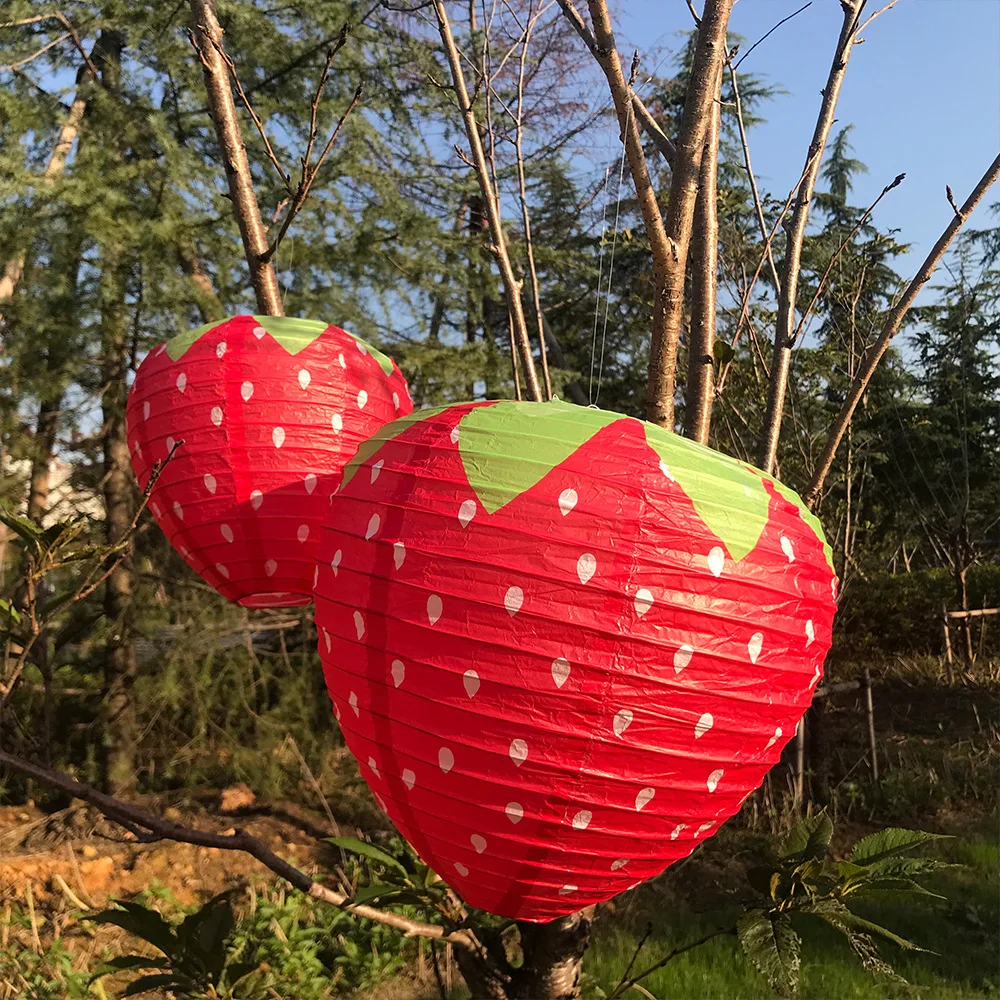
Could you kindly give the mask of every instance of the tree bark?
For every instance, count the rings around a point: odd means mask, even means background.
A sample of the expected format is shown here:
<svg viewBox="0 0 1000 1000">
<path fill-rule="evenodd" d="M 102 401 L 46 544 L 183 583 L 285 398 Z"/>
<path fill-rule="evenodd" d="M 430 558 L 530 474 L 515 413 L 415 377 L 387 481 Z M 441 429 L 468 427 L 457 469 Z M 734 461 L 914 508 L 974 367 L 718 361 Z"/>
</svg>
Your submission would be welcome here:
<svg viewBox="0 0 1000 1000">
<path fill-rule="evenodd" d="M 838 448 L 856 408 L 889 344 L 922 288 L 928 281 L 958 232 L 992 185 L 1000 176 L 1000 155 L 997 155 L 961 208 L 957 210 L 896 305 L 888 313 L 876 342 L 869 348 L 861 362 L 856 378 L 836 420 L 830 430 L 811 482 L 803 500 L 812 507 L 818 498 L 831 468 Z"/>
<path fill-rule="evenodd" d="M 94 81 L 89 67 L 86 63 L 78 69 L 76 80 L 77 91 L 67 116 L 60 129 L 57 139 L 41 179 L 47 186 L 51 186 L 64 170 L 66 160 L 76 138 L 88 104 L 86 85 Z M 8 301 L 13 295 L 24 271 L 26 252 L 24 247 L 6 262 L 3 274 L 0 278 L 0 303 Z M 101 57 L 96 45 L 91 54 L 91 60 Z M 0 324 L 4 315 L 0 313 Z"/>
<path fill-rule="evenodd" d="M 714 343 L 716 328 L 716 310 L 718 255 L 717 181 L 720 122 L 721 117 L 719 99 L 722 65 L 720 61 L 701 167 L 699 187 L 695 209 L 694 234 L 691 251 L 692 300 L 689 342 L 688 374 L 685 389 L 685 435 L 702 444 L 708 444 L 714 391 Z"/>
<path fill-rule="evenodd" d="M 440 35 L 452 76 L 454 88 L 463 118 L 466 133 L 472 155 L 472 164 L 478 179 L 489 223 L 493 244 L 491 249 L 496 259 L 501 276 L 514 337 L 531 397 L 534 401 L 541 401 L 542 393 L 532 354 L 520 293 L 521 283 L 515 278 L 510 260 L 498 201 L 495 196 L 476 118 L 468 93 L 459 55 L 443 0 L 433 0 Z"/>
<path fill-rule="evenodd" d="M 265 256 L 268 250 L 267 231 L 261 219 L 246 150 L 242 139 L 226 63 L 223 57 L 223 32 L 216 17 L 214 0 L 190 0 L 194 39 L 202 64 L 209 108 L 218 140 L 229 187 L 233 209 L 240 231 L 258 309 L 263 315 L 284 316 L 280 291 L 273 263 Z"/>
<path fill-rule="evenodd" d="M 823 93 L 823 98 L 788 227 L 786 250 L 783 261 L 774 344 L 770 369 L 767 406 L 758 451 L 758 466 L 766 472 L 773 472 L 779 439 L 794 337 L 798 284 L 801 267 L 801 256 L 810 207 L 824 151 L 835 116 L 836 106 L 857 32 L 860 16 L 866 0 L 841 0 L 843 22 L 833 61 Z"/>
</svg>

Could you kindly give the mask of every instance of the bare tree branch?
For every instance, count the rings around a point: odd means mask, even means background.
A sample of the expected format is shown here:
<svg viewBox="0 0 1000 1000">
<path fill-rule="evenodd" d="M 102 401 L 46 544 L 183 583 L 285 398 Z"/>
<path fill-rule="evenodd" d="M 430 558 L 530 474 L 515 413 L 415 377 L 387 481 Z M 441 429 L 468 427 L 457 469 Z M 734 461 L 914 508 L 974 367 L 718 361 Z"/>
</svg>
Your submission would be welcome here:
<svg viewBox="0 0 1000 1000">
<path fill-rule="evenodd" d="M 790 365 L 801 258 L 809 212 L 824 150 L 834 121 L 837 102 L 857 33 L 857 27 L 866 0 L 840 0 L 844 19 L 807 156 L 803 182 L 799 187 L 789 226 L 778 301 L 778 311 L 765 417 L 759 441 L 758 466 L 767 473 L 773 472 L 779 438 Z"/>
<path fill-rule="evenodd" d="M 473 164 L 484 200 L 492 238 L 491 250 L 496 258 L 503 282 L 512 331 L 521 359 L 529 392 L 533 400 L 541 401 L 542 393 L 533 358 L 520 296 L 521 283 L 514 277 L 504 233 L 499 204 L 492 185 L 475 114 L 468 93 L 459 55 L 443 0 L 433 0 L 439 31 L 452 74 L 455 92 L 463 116 L 467 138 L 472 154 Z"/>
<path fill-rule="evenodd" d="M 406 937 L 422 937 L 446 942 L 470 951 L 480 952 L 480 946 L 473 932 L 467 929 L 448 931 L 445 927 L 416 921 L 389 911 L 351 902 L 348 897 L 319 883 L 268 849 L 265 844 L 244 830 L 238 830 L 232 834 L 219 834 L 188 827 L 162 819 L 60 773 L 0 750 L 0 763 L 14 771 L 95 806 L 103 815 L 133 832 L 140 841 L 168 840 L 205 847 L 239 851 L 249 854 L 274 873 L 302 892 L 354 915 L 396 928 Z"/>
<path fill-rule="evenodd" d="M 865 354 L 852 387 L 829 433 L 809 487 L 804 497 L 807 504 L 812 505 L 818 498 L 831 467 L 839 445 L 852 419 L 854 412 L 890 342 L 923 286 L 928 281 L 950 245 L 973 211 L 1000 175 L 1000 155 L 998 155 L 984 174 L 966 201 L 953 216 L 898 302 L 887 315 L 878 339 Z"/>
<path fill-rule="evenodd" d="M 265 255 L 268 250 L 266 230 L 260 214 L 246 150 L 242 140 L 226 64 L 221 55 L 223 51 L 222 32 L 215 13 L 214 0 L 189 0 L 193 22 L 192 40 L 201 60 L 210 110 L 222 155 L 234 212 L 240 231 L 258 309 L 265 315 L 282 316 L 284 312 L 276 273 L 272 263 Z"/>
</svg>

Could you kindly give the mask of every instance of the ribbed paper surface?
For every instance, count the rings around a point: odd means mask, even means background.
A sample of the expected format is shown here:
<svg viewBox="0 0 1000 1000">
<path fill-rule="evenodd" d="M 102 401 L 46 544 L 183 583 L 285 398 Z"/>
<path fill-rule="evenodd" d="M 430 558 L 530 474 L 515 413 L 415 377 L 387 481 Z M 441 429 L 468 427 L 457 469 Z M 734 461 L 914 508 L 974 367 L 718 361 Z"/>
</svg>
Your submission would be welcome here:
<svg viewBox="0 0 1000 1000">
<path fill-rule="evenodd" d="M 796 495 L 739 463 L 640 421 L 559 403 L 461 404 L 386 425 L 348 467 L 321 533 L 316 593 L 319 646 L 336 715 L 364 776 L 388 814 L 417 851 L 473 905 L 509 917 L 546 921 L 621 892 L 687 854 L 734 813 L 778 758 L 818 684 L 831 635 L 836 583 L 815 519 L 805 520 Z"/>
<path fill-rule="evenodd" d="M 318 527 L 328 514 L 328 497 L 357 445 L 385 423 L 413 409 L 404 379 L 393 363 L 347 332 L 324 323 L 267 317 L 241 316 L 180 336 L 153 350 L 140 366 L 127 403 L 128 437 L 135 474 L 144 489 L 155 461 L 164 459 L 176 442 L 182 442 L 152 491 L 149 507 L 170 542 L 192 568 L 227 599 L 255 607 L 307 604 L 311 601 Z"/>
</svg>

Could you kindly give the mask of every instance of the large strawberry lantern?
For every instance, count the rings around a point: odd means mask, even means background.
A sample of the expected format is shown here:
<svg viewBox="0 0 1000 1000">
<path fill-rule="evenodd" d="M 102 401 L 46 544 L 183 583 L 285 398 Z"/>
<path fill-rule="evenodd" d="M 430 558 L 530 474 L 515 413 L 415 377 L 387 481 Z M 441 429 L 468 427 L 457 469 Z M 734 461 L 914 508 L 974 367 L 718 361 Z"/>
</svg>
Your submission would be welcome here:
<svg viewBox="0 0 1000 1000">
<path fill-rule="evenodd" d="M 384 809 L 419 853 L 475 906 L 519 920 L 547 921 L 613 895 L 685 856 L 734 813 L 776 760 L 811 699 L 831 637 L 836 581 L 820 526 L 794 493 L 751 467 L 639 420 L 568 404 L 494 402 L 415 413 L 381 428 L 348 465 L 322 532 L 316 590 L 316 618 L 328 687 L 348 744 Z"/>
<path fill-rule="evenodd" d="M 225 597 L 248 607 L 310 604 L 319 527 L 326 514 L 329 495 L 356 447 L 385 423 L 413 410 L 405 380 L 392 360 L 338 327 L 315 321 L 247 315 L 200 327 L 156 347 L 140 366 L 127 403 L 128 440 L 136 476 L 144 489 L 154 464 L 174 452 L 151 493 L 149 506 L 161 528 L 184 559 Z"/>
</svg>

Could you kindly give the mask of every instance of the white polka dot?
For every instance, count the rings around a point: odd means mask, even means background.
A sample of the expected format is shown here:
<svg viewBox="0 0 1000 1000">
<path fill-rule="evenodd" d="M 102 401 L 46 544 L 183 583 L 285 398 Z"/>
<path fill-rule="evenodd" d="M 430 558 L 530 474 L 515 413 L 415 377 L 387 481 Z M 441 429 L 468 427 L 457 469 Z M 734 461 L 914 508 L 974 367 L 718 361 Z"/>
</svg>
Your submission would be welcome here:
<svg viewBox="0 0 1000 1000">
<path fill-rule="evenodd" d="M 378 768 L 377 763 L 373 757 L 368 757 L 368 765 L 373 772 L 377 776 L 375 777 L 380 777 L 380 773 Z"/>
<path fill-rule="evenodd" d="M 429 624 L 434 625 L 440 619 L 443 609 L 442 599 L 437 594 L 433 594 L 428 597 L 426 607 Z"/>
<path fill-rule="evenodd" d="M 393 544 L 393 558 L 395 567 L 397 570 L 401 568 L 405 559 L 406 551 L 404 543 L 400 541 L 398 541 Z"/>
<path fill-rule="evenodd" d="M 652 800 L 655 795 L 655 789 L 651 787 L 645 787 L 637 793 L 635 800 L 635 807 L 636 811 L 640 811 Z"/>
<path fill-rule="evenodd" d="M 256 489 L 251 491 L 249 499 L 252 507 L 255 511 L 260 509 L 263 501 L 263 495 L 261 491 Z"/>
<path fill-rule="evenodd" d="M 485 850 L 487 846 L 487 842 L 485 838 L 477 833 L 470 836 L 470 841 L 473 847 L 478 854 L 482 854 Z"/>
<path fill-rule="evenodd" d="M 359 641 L 363 636 L 365 632 L 365 623 L 364 618 L 360 611 L 354 611 L 353 616 L 354 624 Z"/>
<path fill-rule="evenodd" d="M 558 890 L 558 894 L 562 896 L 572 894 L 578 891 L 578 886 L 571 884 L 566 884 Z"/>
<path fill-rule="evenodd" d="M 817 665 L 814 669 L 814 675 L 810 683 L 810 688 L 815 687 L 818 683 L 820 679 L 820 667 Z"/>
<path fill-rule="evenodd" d="M 653 595 L 648 589 L 642 588 L 637 591 L 634 600 L 634 607 L 636 612 L 640 617 L 644 616 L 653 605 L 654 601 Z"/>
<path fill-rule="evenodd" d="M 230 575 L 227 567 L 222 564 L 219 563 L 215 564 L 215 568 L 220 575 L 224 578 L 228 580 Z"/>
<path fill-rule="evenodd" d="M 392 401 L 394 409 L 398 410 L 400 405 L 399 402 L 399 398 L 397 393 L 393 392 L 391 396 Z"/>
<path fill-rule="evenodd" d="M 355 692 L 351 690 L 348 701 L 350 706 L 356 716 L 359 716 L 358 698 Z"/>
<path fill-rule="evenodd" d="M 178 374 L 175 384 L 179 392 L 183 393 L 185 391 L 187 383 L 187 376 L 184 372 Z"/>
<path fill-rule="evenodd" d="M 567 488 L 560 493 L 558 500 L 558 504 L 561 514 L 565 516 L 574 509 L 578 502 L 578 494 L 573 488 Z"/>
<path fill-rule="evenodd" d="M 700 836 L 706 832 L 714 825 L 712 821 L 708 821 L 700 825 L 695 832 L 694 837 L 696 838 Z"/>
<path fill-rule="evenodd" d="M 447 747 L 441 747 L 438 753 L 438 764 L 442 772 L 447 774 L 453 768 L 455 761 L 453 752 Z"/>
<path fill-rule="evenodd" d="M 454 865 L 456 871 L 460 875 L 464 877 L 469 875 L 469 869 L 465 865 L 460 862 L 455 862 Z"/>
<path fill-rule="evenodd" d="M 715 577 L 719 577 L 724 569 L 725 563 L 725 552 L 721 547 L 715 546 L 710 551 L 707 557 L 708 567 Z"/>
<path fill-rule="evenodd" d="M 458 513 L 458 519 L 462 527 L 465 528 L 475 515 L 477 510 L 477 506 L 475 500 L 469 499 L 465 499 L 460 506 Z"/>
<path fill-rule="evenodd" d="M 190 557 L 190 551 L 184 546 L 180 546 L 179 549 L 180 554 L 186 559 Z"/>
<path fill-rule="evenodd" d="M 343 353 L 339 353 L 338 356 L 338 362 L 342 368 L 346 368 L 346 362 Z"/>
<path fill-rule="evenodd" d="M 270 577 L 274 575 L 277 569 L 277 562 L 272 559 L 266 561 L 264 566 L 266 575 Z"/>
<path fill-rule="evenodd" d="M 558 689 L 562 687 L 570 675 L 571 667 L 569 661 L 563 658 L 557 658 L 552 662 L 551 671 L 554 682 Z"/>
<path fill-rule="evenodd" d="M 223 524 L 220 528 L 220 533 L 227 543 L 232 543 L 234 540 L 234 532 L 228 524 Z"/>
<path fill-rule="evenodd" d="M 705 712 L 699 719 L 695 727 L 695 739 L 700 738 L 712 728 L 714 724 L 714 719 L 711 713 Z"/>
<path fill-rule="evenodd" d="M 513 825 L 516 825 L 523 819 L 524 811 L 520 803 L 512 801 L 505 806 L 505 813 L 508 819 Z"/>
<path fill-rule="evenodd" d="M 218 406 L 216 406 L 211 409 L 210 416 L 212 423 L 216 426 L 220 426 L 223 419 L 223 410 Z"/>
<path fill-rule="evenodd" d="M 312 585 L 313 589 L 315 589 L 318 583 L 319 577 L 319 567 L 318 565 L 314 567 L 314 571 Z"/>
<path fill-rule="evenodd" d="M 331 418 L 332 429 L 339 434 L 343 429 L 343 419 L 341 413 L 334 413 Z"/>
<path fill-rule="evenodd" d="M 708 777 L 706 783 L 709 792 L 713 794 L 716 790 L 720 781 L 724 774 L 723 769 L 715 769 Z"/>
<path fill-rule="evenodd" d="M 279 426 L 272 429 L 272 440 L 275 448 L 281 448 L 285 440 L 286 436 L 284 429 Z"/>
<path fill-rule="evenodd" d="M 528 746 L 525 740 L 517 738 L 512 741 L 509 748 L 509 756 L 516 766 L 520 767 L 528 757 Z"/>
<path fill-rule="evenodd" d="M 613 861 L 610 867 L 612 871 L 616 871 L 628 864 L 629 859 L 618 859 Z"/>
<path fill-rule="evenodd" d="M 451 429 L 449 437 L 452 444 L 456 444 L 459 442 L 460 432 L 460 428 L 457 424 Z"/>
<path fill-rule="evenodd" d="M 813 622 L 811 619 L 806 621 L 805 632 L 807 639 L 807 646 L 811 644 L 815 639 L 815 631 Z"/>
<path fill-rule="evenodd" d="M 584 553 L 579 558 L 577 564 L 577 574 L 581 584 L 587 584 L 594 575 L 597 568 L 597 558 L 591 553 Z"/>
<path fill-rule="evenodd" d="M 688 644 L 683 644 L 676 650 L 673 660 L 673 664 L 676 675 L 682 672 L 690 663 L 692 659 L 694 651 L 693 647 Z"/>
<path fill-rule="evenodd" d="M 401 660 L 396 659 L 392 661 L 390 671 L 395 687 L 400 687 L 405 677 L 405 665 Z"/>
<path fill-rule="evenodd" d="M 166 452 L 168 457 L 173 451 L 176 442 L 173 438 L 168 436 L 166 440 Z"/>
<path fill-rule="evenodd" d="M 481 683 L 478 673 L 472 669 L 468 669 L 463 676 L 463 685 L 467 694 L 470 699 L 476 695 L 480 687 Z"/>
<path fill-rule="evenodd" d="M 583 830 L 589 826 L 592 818 L 592 812 L 588 810 L 580 810 L 572 818 L 571 824 L 574 829 Z"/>
<path fill-rule="evenodd" d="M 326 650 L 329 654 L 332 648 L 332 639 L 331 635 L 328 631 L 324 629 L 323 632 L 325 642 Z"/>
<path fill-rule="evenodd" d="M 790 540 L 785 536 L 781 536 L 780 541 L 780 547 L 787 558 L 789 563 L 793 562 L 795 558 L 794 548 Z"/>
<path fill-rule="evenodd" d="M 384 459 L 380 459 L 371 466 L 370 473 L 370 483 L 374 484 L 381 472 L 384 465 Z"/>
<path fill-rule="evenodd" d="M 355 340 L 355 345 L 360 354 L 367 354 L 368 352 L 366 345 L 359 340 Z"/>
<path fill-rule="evenodd" d="M 668 480 L 675 481 L 673 476 L 668 466 L 665 462 L 661 460 L 659 464 L 660 471 Z"/>
<path fill-rule="evenodd" d="M 258 325 L 252 330 L 253 334 L 258 340 L 262 339 L 266 332 L 265 328 Z"/>
<path fill-rule="evenodd" d="M 184 517 L 183 509 L 179 502 L 173 502 L 173 512 L 177 518 L 183 521 Z"/>
<path fill-rule="evenodd" d="M 206 473 L 203 478 L 204 485 L 209 492 L 214 495 L 217 489 L 217 482 L 215 477 L 210 473 Z"/>
<path fill-rule="evenodd" d="M 151 407 L 149 402 L 145 401 L 143 404 L 143 420 L 148 419 L 150 412 Z"/>
<path fill-rule="evenodd" d="M 769 740 L 764 750 L 770 749 L 783 734 L 782 727 L 779 726 L 775 728 L 774 734 Z"/>
<path fill-rule="evenodd" d="M 362 389 L 358 392 L 357 399 L 357 404 L 359 409 L 363 409 L 366 405 L 368 401 L 368 395 L 366 390 Z"/>
<path fill-rule="evenodd" d="M 315 474 L 309 473 L 304 478 L 304 484 L 307 494 L 311 495 L 315 490 L 317 483 L 317 478 Z"/>
<path fill-rule="evenodd" d="M 629 709 L 625 708 L 617 712 L 613 721 L 613 729 L 616 736 L 621 737 L 631 724 L 633 720 L 633 712 Z"/>
<path fill-rule="evenodd" d="M 407 768 L 402 771 L 401 775 L 401 779 L 404 785 L 408 790 L 412 790 L 415 785 L 416 777 L 414 771 Z"/>
<path fill-rule="evenodd" d="M 298 527 L 296 535 L 297 539 L 300 543 L 305 543 L 309 536 L 309 528 L 307 524 L 302 524 Z"/>
<path fill-rule="evenodd" d="M 670 835 L 670 840 L 676 840 L 685 828 L 686 830 L 687 824 L 677 824 L 673 830 Z"/>
<path fill-rule="evenodd" d="M 149 506 L 153 513 L 156 517 L 160 517 L 162 512 L 160 508 L 156 502 L 150 502 Z"/>
<path fill-rule="evenodd" d="M 330 564 L 335 577 L 338 575 L 338 570 L 342 560 L 342 551 L 338 549 L 335 553 Z"/>
<path fill-rule="evenodd" d="M 220 341 L 217 345 L 215 350 L 218 358 L 221 359 L 224 355 L 226 351 L 227 346 L 225 341 Z"/>
<path fill-rule="evenodd" d="M 516 615 L 520 610 L 523 604 L 523 591 L 518 586 L 512 586 L 507 591 L 504 598 L 504 605 L 510 616 Z"/>
<path fill-rule="evenodd" d="M 249 381 L 244 381 L 241 386 L 241 396 L 244 401 L 248 401 L 253 396 L 254 388 L 253 384 Z"/>
<path fill-rule="evenodd" d="M 831 595 L 836 602 L 837 596 L 837 581 L 836 577 L 831 579 Z"/>
<path fill-rule="evenodd" d="M 751 637 L 747 645 L 748 652 L 751 662 L 755 664 L 762 650 L 763 644 L 763 634 L 760 632 L 756 632 Z"/>
<path fill-rule="evenodd" d="M 311 381 L 311 376 L 308 370 L 303 368 L 299 370 L 297 378 L 300 386 L 303 390 L 307 389 Z"/>
<path fill-rule="evenodd" d="M 380 527 L 380 517 L 378 513 L 374 513 L 370 518 L 366 528 L 365 537 L 366 540 L 370 540 L 378 531 Z"/>
</svg>

